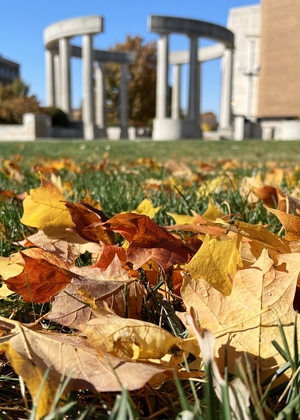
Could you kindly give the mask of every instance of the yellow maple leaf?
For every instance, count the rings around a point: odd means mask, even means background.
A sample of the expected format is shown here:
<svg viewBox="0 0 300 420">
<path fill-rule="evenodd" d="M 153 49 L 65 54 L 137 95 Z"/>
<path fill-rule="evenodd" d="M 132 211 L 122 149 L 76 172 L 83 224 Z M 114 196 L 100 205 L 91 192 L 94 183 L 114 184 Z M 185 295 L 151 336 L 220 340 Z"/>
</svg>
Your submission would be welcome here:
<svg viewBox="0 0 300 420">
<path fill-rule="evenodd" d="M 66 201 L 64 196 L 54 184 L 41 175 L 41 186 L 35 189 L 31 189 L 29 195 L 27 194 L 23 203 L 24 213 L 21 222 L 25 225 L 38 228 L 44 231 L 49 236 L 59 237 L 56 235 L 63 235 L 66 228 L 70 228 L 75 227 L 69 212 L 64 203 Z"/>
<path fill-rule="evenodd" d="M 240 241 L 238 237 L 222 241 L 217 238 L 211 238 L 207 234 L 204 239 L 203 243 L 198 251 L 194 256 L 189 263 L 182 267 L 188 272 L 193 279 L 204 279 L 216 289 L 225 296 L 230 295 L 232 288 L 231 280 L 235 275 L 238 265 L 242 265 L 241 255 L 239 251 L 240 245 Z"/>
<path fill-rule="evenodd" d="M 226 215 L 216 206 L 214 204 L 210 196 L 209 199 L 208 207 L 204 214 L 201 215 L 204 217 L 210 220 L 215 220 L 219 218 L 221 218 Z"/>
<path fill-rule="evenodd" d="M 22 272 L 24 268 L 24 263 L 23 259 L 19 253 L 15 253 L 15 254 L 10 255 L 10 257 L 0 257 L 0 274 L 3 280 L 7 280 L 8 278 L 16 276 Z"/>
<path fill-rule="evenodd" d="M 173 213 L 167 212 L 168 215 L 174 219 L 176 224 L 179 225 L 189 224 L 193 224 L 195 217 L 195 216 L 186 215 L 182 215 Z"/>
<path fill-rule="evenodd" d="M 300 253 L 278 255 L 278 263 L 275 268 L 273 260 L 268 256 L 268 252 L 265 248 L 258 260 L 251 266 L 237 271 L 233 281 L 233 288 L 230 296 L 225 296 L 203 280 L 194 280 L 187 273 L 183 273 L 184 278 L 181 295 L 187 308 L 194 307 L 198 314 L 200 323 L 202 327 L 210 330 L 216 337 L 216 354 L 219 358 L 221 363 L 225 363 L 227 357 L 229 371 L 234 372 L 234 362 L 236 358 L 247 352 L 249 360 L 260 367 L 265 377 L 270 375 L 285 362 L 283 358 L 272 344 L 272 340 L 276 340 L 282 346 L 281 338 L 278 327 L 278 320 L 281 320 L 289 347 L 292 349 L 294 344 L 294 326 L 296 313 L 293 307 L 293 303 L 298 275 L 300 268 Z M 298 327 L 298 341 L 300 336 L 299 325 Z"/>
<path fill-rule="evenodd" d="M 146 198 L 140 203 L 136 209 L 131 212 L 133 213 L 145 215 L 153 219 L 158 212 L 161 208 L 163 206 L 156 207 L 156 209 L 153 205 L 152 201 Z"/>
</svg>

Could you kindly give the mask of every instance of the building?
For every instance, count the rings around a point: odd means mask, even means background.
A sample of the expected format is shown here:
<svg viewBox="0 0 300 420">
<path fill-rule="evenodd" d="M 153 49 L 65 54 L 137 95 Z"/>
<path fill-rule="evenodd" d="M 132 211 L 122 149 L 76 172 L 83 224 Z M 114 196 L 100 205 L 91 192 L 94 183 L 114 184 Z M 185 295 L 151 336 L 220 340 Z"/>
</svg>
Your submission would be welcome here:
<svg viewBox="0 0 300 420">
<path fill-rule="evenodd" d="M 246 138 L 256 137 L 282 139 L 300 139 L 300 122 L 296 121 L 300 116 L 300 81 L 299 77 L 300 57 L 299 51 L 300 47 L 300 3 L 294 0 L 261 0 L 261 5 L 255 5 L 236 8 L 229 11 L 227 27 L 235 34 L 235 49 L 233 61 L 232 100 L 232 112 L 234 119 L 235 138 L 239 140 Z"/>
<path fill-rule="evenodd" d="M 6 85 L 10 83 L 15 79 L 20 77 L 20 65 L 17 63 L 10 60 L 3 58 L 0 54 L 0 82 L 4 85 Z"/>
</svg>

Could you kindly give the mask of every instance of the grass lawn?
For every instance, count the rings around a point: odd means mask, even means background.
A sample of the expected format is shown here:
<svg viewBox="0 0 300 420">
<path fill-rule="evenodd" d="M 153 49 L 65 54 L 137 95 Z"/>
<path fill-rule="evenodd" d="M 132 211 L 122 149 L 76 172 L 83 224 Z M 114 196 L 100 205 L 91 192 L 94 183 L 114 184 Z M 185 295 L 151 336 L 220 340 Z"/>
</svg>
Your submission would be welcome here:
<svg viewBox="0 0 300 420">
<path fill-rule="evenodd" d="M 133 141 L 96 141 L 46 140 L 30 142 L 0 142 L 0 273 L 2 261 L 9 261 L 12 254 L 24 249 L 18 242 L 33 233 L 34 229 L 20 222 L 23 212 L 24 193 L 40 186 L 41 182 L 38 171 L 58 186 L 66 200 L 77 203 L 85 199 L 87 192 L 94 207 L 99 202 L 103 212 L 109 219 L 116 215 L 135 210 L 145 198 L 150 199 L 155 208 L 161 207 L 153 220 L 158 226 L 168 226 L 175 223 L 169 213 L 191 215 L 194 210 L 199 216 L 205 213 L 211 199 L 217 208 L 216 218 L 230 214 L 230 227 L 218 238 L 219 242 L 227 241 L 227 233 L 241 221 L 249 235 L 244 242 L 253 241 L 253 255 L 248 251 L 243 269 L 249 268 L 252 255 L 258 256 L 264 246 L 276 260 L 277 250 L 272 241 L 270 247 L 259 229 L 263 228 L 280 242 L 283 234 L 282 225 L 274 215 L 267 211 L 262 201 L 250 202 L 247 194 L 240 189 L 241 183 L 248 177 L 262 184 L 274 184 L 290 194 L 298 192 L 300 185 L 300 141 L 283 142 L 250 140 L 241 142 L 188 140 L 156 142 L 147 140 Z M 208 382 L 182 380 L 167 381 L 158 387 L 152 387 L 128 393 L 125 388 L 121 394 L 108 392 L 95 394 L 87 390 L 70 393 L 61 405 L 56 404 L 46 420 L 123 419 L 163 419 L 236 420 L 229 406 L 227 391 L 228 383 L 223 391 L 222 403 L 216 396 L 208 369 Z M 300 379 L 298 358 L 293 358 L 293 354 L 298 352 L 297 339 L 290 354 L 286 348 L 281 351 L 297 373 L 286 396 L 280 388 L 276 395 L 269 395 L 270 388 L 265 388 L 264 396 L 258 391 L 251 372 L 243 372 L 240 376 L 251 393 L 251 411 L 247 419 L 269 420 L 274 418 L 293 419 L 300 411 Z M 34 407 L 31 411 L 31 395 L 24 388 L 0 349 L 0 420 L 24 419 L 35 420 Z M 159 326 L 162 318 L 163 325 L 176 336 L 187 332 L 175 334 L 172 323 L 175 318 L 175 311 L 186 311 L 178 296 L 167 302 L 170 306 L 165 306 L 164 289 L 166 285 L 173 291 L 171 278 L 160 271 L 156 286 L 149 283 L 141 317 Z M 0 316 L 28 324 L 51 309 L 52 301 L 43 303 L 27 302 L 18 294 L 2 297 L 0 287 Z M 175 237 L 187 244 L 192 237 L 190 258 L 202 245 L 205 236 L 182 231 Z M 98 220 L 99 211 L 90 219 L 77 217 L 78 229 L 90 228 Z M 77 258 L 76 265 L 80 268 L 91 265 L 93 254 L 87 252 Z M 70 333 L 68 328 L 48 320 L 46 325 L 55 332 Z M 186 176 L 176 175 L 176 169 L 180 167 L 180 162 L 185 163 Z M 124 239 L 116 232 L 114 246 L 121 248 Z M 176 162 L 171 169 L 164 164 L 171 158 Z M 293 207 L 297 212 L 300 208 L 294 195 Z M 45 247 L 50 253 L 53 247 L 48 242 Z M 211 218 L 207 224 L 209 233 L 213 222 Z M 147 281 L 147 277 L 138 279 L 141 283 Z M 282 395 L 283 402 L 277 404 L 278 398 Z M 299 246 L 294 244 L 294 252 L 298 252 Z"/>
<path fill-rule="evenodd" d="M 235 159 L 247 162 L 255 162 L 264 163 L 270 160 L 277 161 L 281 164 L 295 164 L 299 162 L 300 152 L 300 141 L 273 141 L 247 140 L 239 142 L 233 141 L 208 141 L 194 140 L 166 141 L 156 142 L 147 140 L 133 141 L 124 140 L 118 141 L 110 141 L 106 140 L 94 141 L 75 141 L 67 140 L 61 141 L 57 140 L 46 141 L 22 142 L 0 142 L 0 156 L 6 159 L 11 157 L 16 154 L 21 154 L 28 160 L 37 159 L 38 154 L 55 159 L 65 156 L 81 162 L 87 159 L 95 161 L 102 157 L 103 153 L 108 152 L 111 159 L 117 159 L 125 163 L 127 163 L 141 157 L 155 159 L 160 162 L 163 162 L 170 158 L 180 159 L 187 162 L 219 160 L 222 159 Z"/>
</svg>

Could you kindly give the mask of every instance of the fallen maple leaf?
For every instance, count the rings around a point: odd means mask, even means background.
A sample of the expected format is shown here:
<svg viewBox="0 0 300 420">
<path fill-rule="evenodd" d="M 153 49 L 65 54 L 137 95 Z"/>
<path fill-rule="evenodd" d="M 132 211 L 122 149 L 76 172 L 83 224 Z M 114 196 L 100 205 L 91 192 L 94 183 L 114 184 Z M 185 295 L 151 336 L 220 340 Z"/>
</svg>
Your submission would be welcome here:
<svg viewBox="0 0 300 420">
<path fill-rule="evenodd" d="M 25 301 L 30 302 L 42 303 L 50 301 L 51 297 L 58 293 L 61 290 L 65 288 L 70 281 L 70 274 L 68 270 L 52 264 L 46 260 L 41 258 L 30 258 L 25 253 L 21 253 L 23 259 L 25 264 L 23 272 L 13 277 L 7 279 L 5 282 L 9 289 L 17 293 L 22 295 Z"/>
<path fill-rule="evenodd" d="M 158 212 L 159 212 L 162 207 L 163 206 L 154 207 L 152 201 L 146 198 L 140 203 L 136 209 L 132 211 L 132 213 L 145 215 L 153 219 Z"/>
<path fill-rule="evenodd" d="M 147 216 L 130 213 L 124 213 L 115 216 L 106 222 L 103 226 L 107 229 L 120 233 L 129 243 L 127 250 L 127 260 L 133 264 L 135 268 L 139 268 L 151 259 L 157 262 L 165 272 L 175 264 L 187 262 L 191 251 L 183 242 L 175 237 L 153 221 Z"/>
<path fill-rule="evenodd" d="M 294 215 L 288 214 L 282 211 L 269 208 L 266 209 L 271 213 L 272 213 L 277 217 L 284 227 L 286 232 L 285 235 L 285 239 L 289 241 L 298 240 L 300 239 L 300 217 Z"/>
<path fill-rule="evenodd" d="M 183 269 L 188 272 L 193 279 L 197 279 L 202 278 L 218 290 L 225 296 L 230 295 L 232 288 L 232 284 L 231 280 L 234 276 L 237 270 L 237 267 L 242 265 L 241 255 L 239 250 L 240 246 L 240 240 L 237 236 L 232 239 L 224 240 L 222 241 L 216 238 L 210 238 L 207 234 L 198 252 L 193 257 L 189 263 L 183 266 Z"/>
<path fill-rule="evenodd" d="M 87 337 L 90 344 L 98 351 L 100 355 L 107 353 L 123 358 L 137 360 L 161 359 L 168 354 L 172 355 L 176 354 L 175 358 L 178 364 L 179 357 L 176 353 L 180 350 L 187 350 L 187 355 L 192 351 L 195 355 L 199 355 L 199 349 L 190 340 L 186 340 L 175 336 L 159 326 L 145 321 L 126 318 L 122 318 L 104 310 L 97 311 L 97 317 L 83 324 L 80 329 Z"/>
<path fill-rule="evenodd" d="M 70 213 L 72 220 L 75 225 L 76 226 L 70 229 L 85 239 L 89 241 L 96 242 L 102 242 L 108 245 L 112 245 L 114 241 L 113 233 L 103 229 L 102 223 L 108 220 L 102 211 L 94 208 L 90 205 L 86 203 L 76 203 L 66 202 L 65 204 Z"/>
<path fill-rule="evenodd" d="M 99 358 L 97 351 L 90 346 L 85 338 L 72 335 L 42 332 L 36 332 L 18 322 L 0 317 L 0 328 L 5 330 L 9 333 L 0 338 L 0 349 L 5 351 L 15 372 L 23 378 L 34 401 L 38 406 L 37 410 L 38 418 L 42 418 L 49 412 L 57 387 L 63 377 L 69 377 L 69 382 L 66 391 L 84 389 L 88 389 L 100 392 L 120 392 L 124 388 L 131 390 L 142 388 L 148 381 L 153 380 L 158 384 L 166 379 L 166 372 L 170 372 L 170 368 L 147 362 L 133 362 L 106 354 Z M 43 377 L 50 367 L 49 373 L 41 395 L 37 401 L 39 388 Z"/>
<path fill-rule="evenodd" d="M 106 305 L 112 309 L 117 315 L 126 317 L 139 318 L 145 293 L 145 287 L 134 279 L 129 278 L 125 269 L 123 269 L 116 255 L 114 259 L 106 271 L 102 271 L 96 267 L 73 268 L 71 283 L 64 289 L 54 297 L 51 310 L 47 316 L 48 319 L 72 328 L 78 328 L 80 324 L 86 322 L 94 317 L 92 308 L 83 299 L 79 290 L 86 292 L 93 297 L 97 306 L 102 307 Z"/>
<path fill-rule="evenodd" d="M 183 273 L 184 280 L 181 290 L 181 295 L 187 308 L 194 307 L 197 312 L 202 327 L 210 330 L 216 337 L 216 350 L 223 368 L 225 357 L 227 358 L 229 371 L 234 372 L 234 361 L 238 355 L 247 352 L 249 358 L 261 368 L 264 376 L 268 376 L 285 361 L 270 341 L 274 340 L 281 341 L 277 320 L 281 320 L 287 339 L 288 346 L 292 347 L 294 342 L 294 323 L 296 313 L 293 308 L 293 303 L 298 275 L 300 268 L 300 254 L 292 254 L 278 255 L 278 263 L 275 268 L 273 260 L 269 256 L 265 248 L 260 257 L 253 266 L 238 270 L 233 280 L 232 294 L 226 297 L 203 280 L 193 280 L 187 273 Z M 300 333 L 298 326 L 298 338 Z"/>
<path fill-rule="evenodd" d="M 40 174 L 41 182 L 41 186 L 38 188 L 30 190 L 30 194 L 26 196 L 24 202 L 23 201 L 24 213 L 21 222 L 26 225 L 31 227 L 35 227 L 43 230 L 47 236 L 59 238 L 61 235 L 65 235 L 65 229 L 75 227 L 69 212 L 64 203 L 65 197 L 54 184 L 41 175 Z"/>
</svg>

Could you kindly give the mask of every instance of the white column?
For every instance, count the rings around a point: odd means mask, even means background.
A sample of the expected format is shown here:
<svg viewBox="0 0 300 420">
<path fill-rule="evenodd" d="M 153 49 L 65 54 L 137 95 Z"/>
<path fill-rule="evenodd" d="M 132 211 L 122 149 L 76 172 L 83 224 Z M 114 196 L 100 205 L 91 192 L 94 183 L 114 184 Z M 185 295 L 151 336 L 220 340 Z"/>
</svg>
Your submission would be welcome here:
<svg viewBox="0 0 300 420">
<path fill-rule="evenodd" d="M 129 110 L 127 85 L 128 81 L 128 65 L 126 64 L 122 64 L 121 67 L 120 89 L 120 116 L 121 134 L 121 138 L 128 138 L 128 112 Z"/>
<path fill-rule="evenodd" d="M 54 55 L 53 51 L 46 49 L 45 54 L 46 52 L 46 105 L 49 106 L 55 106 L 56 101 L 55 99 L 55 95 L 54 74 Z"/>
<path fill-rule="evenodd" d="M 232 49 L 228 48 L 224 52 L 222 60 L 222 84 L 221 95 L 220 118 L 220 129 L 231 129 L 231 118 L 232 114 L 231 110 L 232 92 L 232 81 L 233 59 L 233 53 Z"/>
<path fill-rule="evenodd" d="M 156 118 L 159 119 L 167 118 L 168 80 L 168 57 L 169 53 L 168 40 L 168 34 L 162 34 L 157 44 L 157 73 L 156 96 Z"/>
<path fill-rule="evenodd" d="M 176 63 L 173 67 L 173 83 L 172 96 L 172 100 L 171 115 L 172 119 L 176 120 L 180 119 L 180 104 L 181 84 L 181 65 Z"/>
<path fill-rule="evenodd" d="M 89 34 L 83 36 L 82 58 L 83 62 L 83 112 L 84 134 L 84 140 L 93 140 L 95 135 L 94 130 L 94 102 L 93 63 L 93 36 Z"/>
<path fill-rule="evenodd" d="M 55 54 L 54 57 L 54 78 L 55 98 L 55 106 L 59 108 L 61 108 L 61 73 L 60 58 L 59 54 Z"/>
<path fill-rule="evenodd" d="M 61 102 L 60 106 L 63 111 L 69 116 L 71 116 L 71 94 L 70 71 L 70 45 L 69 38 L 61 38 L 59 41 L 60 67 L 61 65 Z"/>
<path fill-rule="evenodd" d="M 96 125 L 100 128 L 105 128 L 105 95 L 104 72 L 104 64 L 102 63 L 97 63 L 96 67 L 95 68 L 95 82 L 96 86 L 95 99 L 96 99 L 95 106 L 95 119 Z"/>
<path fill-rule="evenodd" d="M 196 113 L 198 108 L 197 103 L 197 98 L 199 98 L 199 93 L 197 92 L 198 86 L 197 79 L 198 81 L 198 38 L 194 36 L 190 36 L 190 57 L 189 80 L 189 90 L 188 113 L 188 120 L 196 122 Z"/>
</svg>

